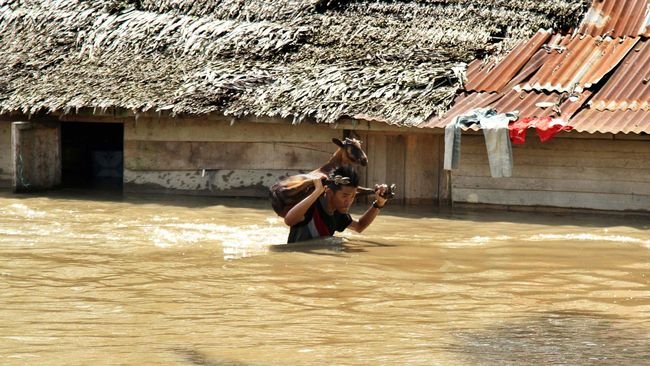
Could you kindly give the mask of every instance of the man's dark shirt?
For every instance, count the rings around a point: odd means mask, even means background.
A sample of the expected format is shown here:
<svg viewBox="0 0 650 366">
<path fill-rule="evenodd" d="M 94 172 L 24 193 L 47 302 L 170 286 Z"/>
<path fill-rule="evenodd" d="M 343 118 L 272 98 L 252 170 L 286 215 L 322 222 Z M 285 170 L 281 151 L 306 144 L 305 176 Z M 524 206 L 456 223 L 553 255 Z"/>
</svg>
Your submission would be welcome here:
<svg viewBox="0 0 650 366">
<path fill-rule="evenodd" d="M 333 236 L 335 231 L 342 232 L 351 224 L 353 220 L 349 214 L 343 214 L 336 211 L 331 215 L 326 212 L 324 208 L 328 204 L 324 196 L 320 196 L 318 200 L 307 210 L 303 221 L 291 227 L 287 243 L 297 242 L 322 237 Z"/>
</svg>

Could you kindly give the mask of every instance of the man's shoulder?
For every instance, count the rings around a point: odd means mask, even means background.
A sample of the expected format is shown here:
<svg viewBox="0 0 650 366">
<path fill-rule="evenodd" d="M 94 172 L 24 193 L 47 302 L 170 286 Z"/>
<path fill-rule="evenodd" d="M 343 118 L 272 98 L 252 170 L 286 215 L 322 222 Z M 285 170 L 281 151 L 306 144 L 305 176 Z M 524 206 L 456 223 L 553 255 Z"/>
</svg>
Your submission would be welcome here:
<svg viewBox="0 0 650 366">
<path fill-rule="evenodd" d="M 320 200 L 316 200 L 306 211 L 304 215 L 303 220 L 296 224 L 291 226 L 293 227 L 306 225 L 308 222 L 312 220 L 314 213 L 314 211 L 318 208 L 320 208 L 321 212 L 323 210 L 319 203 Z"/>
</svg>

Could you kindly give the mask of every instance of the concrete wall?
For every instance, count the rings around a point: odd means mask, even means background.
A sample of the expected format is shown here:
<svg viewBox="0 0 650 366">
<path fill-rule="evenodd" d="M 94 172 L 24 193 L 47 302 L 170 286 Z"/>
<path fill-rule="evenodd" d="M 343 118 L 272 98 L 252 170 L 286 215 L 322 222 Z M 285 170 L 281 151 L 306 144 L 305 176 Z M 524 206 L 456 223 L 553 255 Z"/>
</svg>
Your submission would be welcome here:
<svg viewBox="0 0 650 366">
<path fill-rule="evenodd" d="M 452 185 L 452 195 L 454 202 L 508 205 L 541 206 L 610 210 L 650 211 L 650 205 L 650 149 L 650 140 L 648 136 L 600 135 L 580 134 L 572 132 L 542 144 L 536 136 L 529 134 L 525 145 L 513 145 L 514 168 L 512 178 L 491 178 L 484 140 L 482 134 L 462 135 L 460 169 L 453 172 Z"/>
<path fill-rule="evenodd" d="M 11 123 L 6 121 L 0 121 L 0 187 L 5 188 L 11 186 L 13 174 L 12 154 L 11 135 Z"/>
</svg>

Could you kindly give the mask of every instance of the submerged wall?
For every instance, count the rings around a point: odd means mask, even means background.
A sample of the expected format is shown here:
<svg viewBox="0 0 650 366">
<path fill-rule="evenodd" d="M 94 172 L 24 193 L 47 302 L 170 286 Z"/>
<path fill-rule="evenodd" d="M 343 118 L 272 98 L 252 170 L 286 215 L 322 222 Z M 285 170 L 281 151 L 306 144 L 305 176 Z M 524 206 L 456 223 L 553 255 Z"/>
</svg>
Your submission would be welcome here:
<svg viewBox="0 0 650 366">
<path fill-rule="evenodd" d="M 396 201 L 411 204 L 429 204 L 437 202 L 445 187 L 440 181 L 445 176 L 440 174 L 442 161 L 442 131 L 401 128 L 373 122 L 345 121 L 337 125 L 309 124 L 292 125 L 285 120 L 274 119 L 232 122 L 229 118 L 214 116 L 206 118 L 174 118 L 142 116 L 136 119 L 131 117 L 80 115 L 67 115 L 60 118 L 62 122 L 101 122 L 122 123 L 124 127 L 124 156 L 123 186 L 125 191 L 159 193 L 225 196 L 267 197 L 269 187 L 283 177 L 311 171 L 326 163 L 337 148 L 330 140 L 335 137 L 341 139 L 351 130 L 358 135 L 369 158 L 369 167 L 359 169 L 362 186 L 384 183 L 397 185 Z M 12 172 L 10 123 L 0 122 L 0 183 L 11 186 Z"/>
<path fill-rule="evenodd" d="M 125 123 L 124 166 L 124 186 L 127 191 L 142 190 L 153 192 L 182 193 L 230 196 L 245 196 L 262 197 L 268 195 L 268 187 L 281 177 L 313 170 L 325 163 L 337 148 L 331 141 L 332 137 L 343 138 L 343 130 L 337 130 L 323 126 L 307 125 L 293 126 L 289 124 L 261 123 L 236 123 L 231 126 L 229 120 L 196 120 L 140 118 L 136 120 Z"/>
<path fill-rule="evenodd" d="M 125 122 L 124 161 L 124 187 L 126 191 L 141 191 L 224 196 L 268 197 L 268 188 L 282 177 L 312 171 L 327 162 L 337 148 L 331 141 L 334 137 L 343 139 L 346 130 L 341 126 L 305 123 L 295 126 L 285 121 L 231 123 L 229 119 L 192 119 L 142 118 Z M 439 158 L 441 136 L 424 133 L 381 132 L 366 130 L 355 131 L 363 142 L 363 147 L 369 158 L 369 166 L 359 170 L 362 185 L 373 185 L 379 183 L 396 183 L 398 187 L 398 200 L 409 203 L 430 203 L 438 200 Z"/>
<path fill-rule="evenodd" d="M 629 135 L 594 135 L 571 132 L 542 144 L 536 136 L 530 133 L 524 145 L 513 145 L 513 176 L 509 178 L 491 178 L 484 139 L 481 134 L 463 135 L 462 142 L 460 169 L 453 172 L 452 185 L 453 202 L 507 205 L 541 206 L 588 209 L 650 211 L 650 158 L 650 140 L 649 136 Z"/>
</svg>

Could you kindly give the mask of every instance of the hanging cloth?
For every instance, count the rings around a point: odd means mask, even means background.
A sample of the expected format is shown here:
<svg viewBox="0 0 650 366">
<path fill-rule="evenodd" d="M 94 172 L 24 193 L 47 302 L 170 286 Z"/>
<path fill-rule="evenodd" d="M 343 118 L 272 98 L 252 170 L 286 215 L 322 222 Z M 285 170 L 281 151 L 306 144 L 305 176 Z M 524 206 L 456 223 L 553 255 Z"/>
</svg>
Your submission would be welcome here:
<svg viewBox="0 0 650 366">
<path fill-rule="evenodd" d="M 494 109 L 484 108 L 478 108 L 464 115 L 460 115 L 454 118 L 445 128 L 445 144 L 444 167 L 445 171 L 459 168 L 460 153 L 461 126 L 467 127 L 477 123 L 483 130 L 492 177 L 510 177 L 512 174 L 512 168 L 513 164 L 511 143 L 508 134 L 508 123 L 516 119 L 518 112 L 498 114 Z"/>
<path fill-rule="evenodd" d="M 551 119 L 549 122 L 545 119 L 544 121 L 540 121 L 536 123 L 536 130 L 541 142 L 544 143 L 548 141 L 554 137 L 558 133 L 562 131 L 570 131 L 574 128 L 566 124 L 566 122 L 561 119 Z"/>
<path fill-rule="evenodd" d="M 561 119 L 554 119 L 550 117 L 528 117 L 516 121 L 508 126 L 510 138 L 513 144 L 521 144 L 525 143 L 527 128 L 536 128 L 537 135 L 539 136 L 541 142 L 544 143 L 550 140 L 558 133 L 562 131 L 569 131 L 573 129 L 573 127 L 568 125 Z"/>
</svg>

